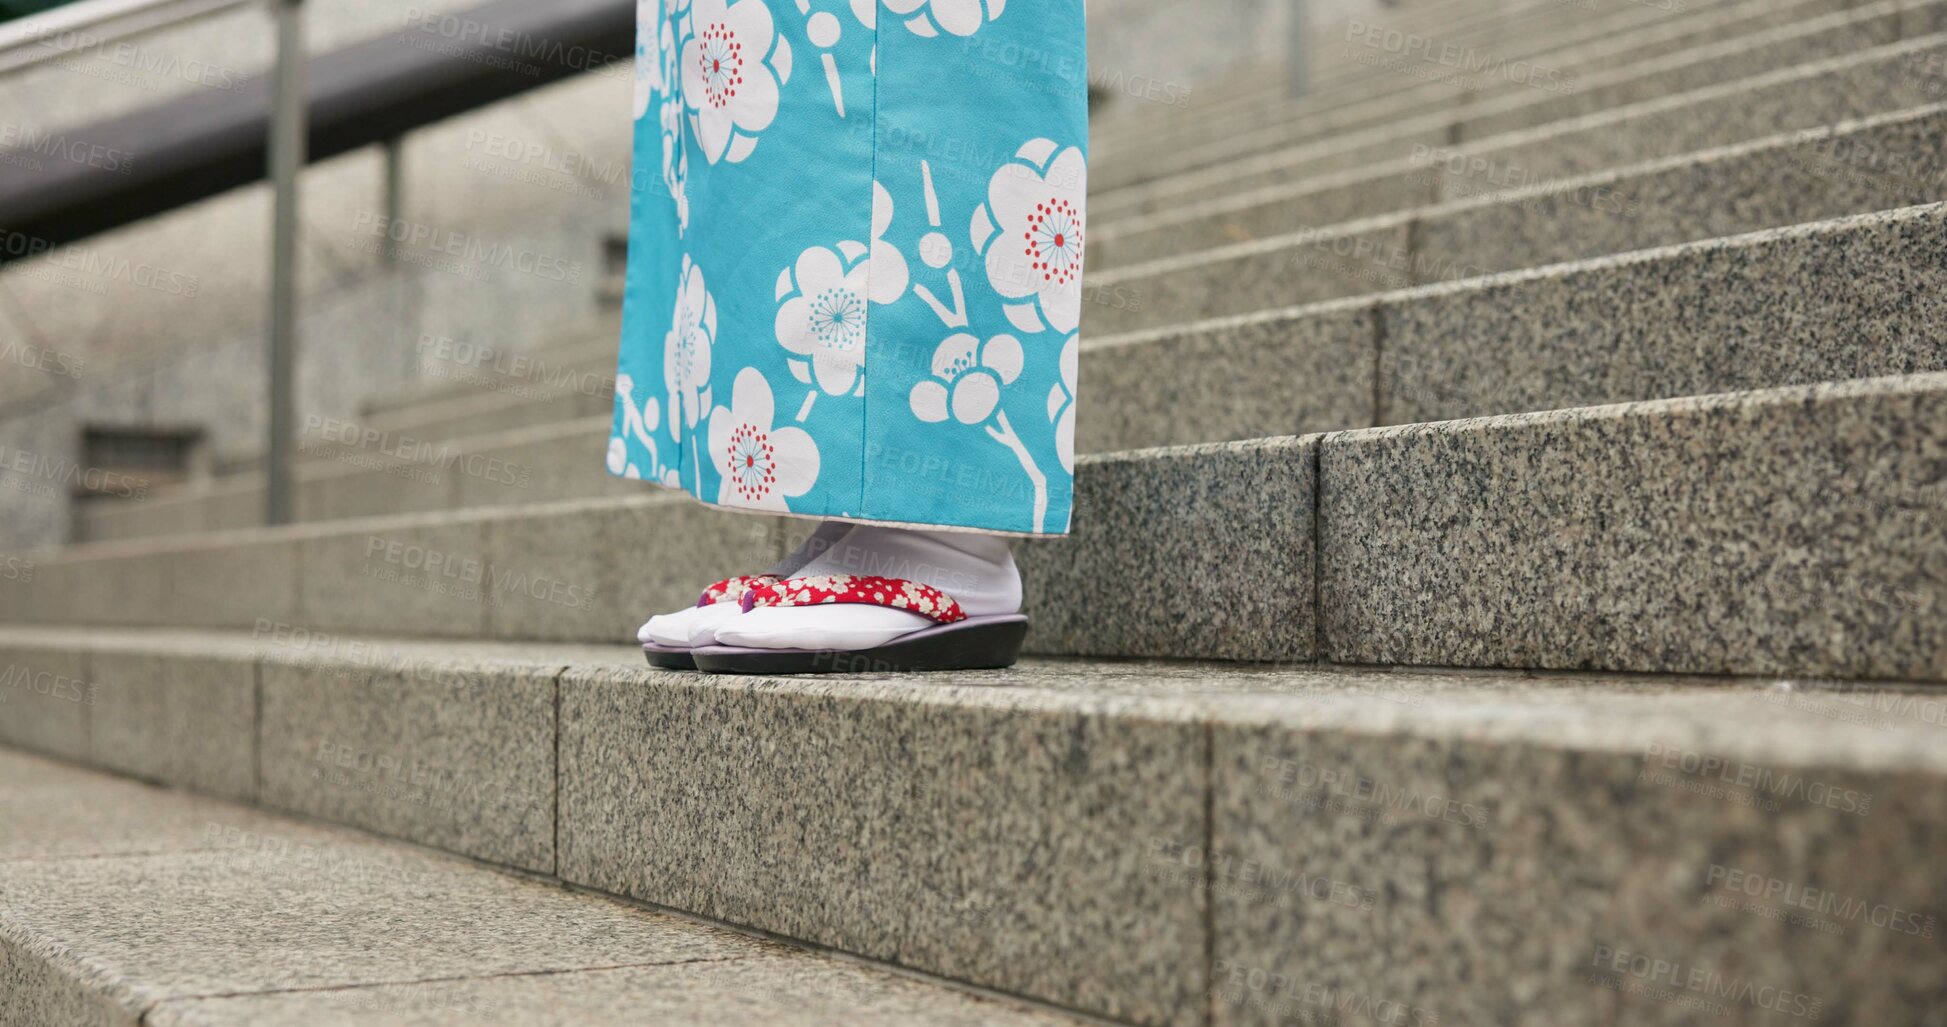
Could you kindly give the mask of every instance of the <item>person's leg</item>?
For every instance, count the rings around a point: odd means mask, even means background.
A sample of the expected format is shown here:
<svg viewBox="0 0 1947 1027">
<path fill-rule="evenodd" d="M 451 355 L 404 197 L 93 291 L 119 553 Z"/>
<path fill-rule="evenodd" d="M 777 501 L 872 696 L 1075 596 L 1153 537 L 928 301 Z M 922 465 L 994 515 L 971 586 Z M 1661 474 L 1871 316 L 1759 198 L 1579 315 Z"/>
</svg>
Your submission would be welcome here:
<svg viewBox="0 0 1947 1027">
<path fill-rule="evenodd" d="M 648 660 L 658 667 L 769 673 L 862 666 L 856 661 L 801 657 L 863 655 L 873 666 L 930 670 L 1007 666 L 1028 631 L 1006 537 L 1065 535 L 1071 520 L 1087 161 L 1084 0 L 922 6 L 881 24 L 877 2 L 818 12 L 755 0 L 640 5 L 636 165 L 661 171 L 636 179 L 609 466 L 614 473 L 678 489 L 704 503 L 773 515 L 842 519 L 846 553 L 801 554 L 770 569 L 787 580 L 730 577 L 694 609 L 654 616 L 640 630 Z M 1038 61 L 991 76 L 991 54 L 1033 51 Z M 952 155 L 906 144 L 942 133 L 956 142 Z"/>
<path fill-rule="evenodd" d="M 638 641 L 676 648 L 686 648 L 714 644 L 716 628 L 741 612 L 739 594 L 715 597 L 691 607 L 651 617 L 638 631 Z M 762 572 L 761 576 L 781 579 L 792 576 L 848 533 L 853 525 L 827 520 L 789 554 Z"/>
<path fill-rule="evenodd" d="M 1021 603 L 1021 582 L 1005 537 L 963 532 L 922 531 L 877 525 L 859 525 L 790 576 L 794 580 L 869 577 L 896 579 L 928 585 L 951 597 L 968 617 L 1017 613 Z M 714 633 L 718 644 L 752 648 L 857 651 L 875 648 L 937 624 L 932 618 L 903 609 L 855 603 L 834 603 L 802 606 L 757 607 L 720 621 Z"/>
</svg>

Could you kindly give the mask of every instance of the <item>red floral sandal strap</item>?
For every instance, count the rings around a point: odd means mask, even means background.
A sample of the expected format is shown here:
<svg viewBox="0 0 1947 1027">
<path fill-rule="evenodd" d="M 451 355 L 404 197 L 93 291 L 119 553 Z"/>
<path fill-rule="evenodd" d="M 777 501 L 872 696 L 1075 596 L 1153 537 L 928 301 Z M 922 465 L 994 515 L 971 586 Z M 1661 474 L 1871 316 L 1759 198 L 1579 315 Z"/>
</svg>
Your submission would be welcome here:
<svg viewBox="0 0 1947 1027">
<path fill-rule="evenodd" d="M 952 597 L 932 586 L 910 580 L 875 576 L 833 575 L 796 577 L 755 586 L 743 595 L 742 608 L 746 613 L 757 606 L 791 607 L 830 604 L 852 604 L 873 605 L 904 610 L 922 615 L 942 624 L 950 624 L 966 619 L 966 614 Z"/>
<path fill-rule="evenodd" d="M 770 585 L 780 581 L 778 577 L 766 574 L 756 575 L 735 576 L 714 583 L 703 590 L 696 604 L 697 607 L 706 607 L 725 600 L 741 598 L 750 588 Z"/>
</svg>

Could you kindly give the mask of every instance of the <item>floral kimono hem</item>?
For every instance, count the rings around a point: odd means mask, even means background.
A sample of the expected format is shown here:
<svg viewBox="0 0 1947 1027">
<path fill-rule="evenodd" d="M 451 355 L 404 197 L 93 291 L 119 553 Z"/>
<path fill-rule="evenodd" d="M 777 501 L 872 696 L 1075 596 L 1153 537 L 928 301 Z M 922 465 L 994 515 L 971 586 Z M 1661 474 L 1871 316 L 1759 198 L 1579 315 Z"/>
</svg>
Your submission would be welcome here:
<svg viewBox="0 0 1947 1027">
<path fill-rule="evenodd" d="M 721 507 L 779 515 L 1027 535 L 1065 534 L 1071 519 L 1086 184 L 1087 85 L 1081 0 L 640 0 L 631 225 L 609 471 L 665 485 Z"/>
</svg>

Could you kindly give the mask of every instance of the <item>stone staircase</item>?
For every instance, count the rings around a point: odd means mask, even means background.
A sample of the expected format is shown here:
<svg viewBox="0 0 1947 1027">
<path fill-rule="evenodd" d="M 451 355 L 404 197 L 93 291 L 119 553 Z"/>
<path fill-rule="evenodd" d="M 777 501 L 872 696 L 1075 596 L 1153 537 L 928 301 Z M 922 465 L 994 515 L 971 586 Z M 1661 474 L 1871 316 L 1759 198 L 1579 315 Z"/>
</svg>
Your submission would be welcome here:
<svg viewBox="0 0 1947 1027">
<path fill-rule="evenodd" d="M 1108 111 L 1095 138 L 1075 535 L 1021 546 L 1035 656 L 1006 673 L 729 680 L 649 671 L 627 640 L 644 613 L 689 602 L 699 582 L 770 560 L 806 523 L 721 513 L 605 475 L 613 325 L 591 325 L 521 358 L 458 354 L 420 387 L 347 422 L 307 425 L 297 526 L 259 528 L 256 471 L 86 514 L 87 543 L 0 560 L 0 742 L 177 789 L 168 792 L 5 756 L 0 847 L 1 1023 L 450 1022 L 392 1004 L 428 980 L 523 1023 L 641 1021 L 652 993 L 701 1022 L 796 1013 L 814 1023 L 837 994 L 867 1022 L 1051 1022 L 1077 1016 L 1134 1024 L 1943 1024 L 1947 880 L 1933 873 L 1947 830 L 1947 289 L 1947 0 L 1691 0 L 1687 3 L 1444 0 L 1320 41 L 1318 87 L 1294 101 L 1270 72 L 1248 71 L 1182 109 Z M 225 874 L 207 822 L 358 850 L 300 886 L 288 862 Z M 299 932 L 316 956 L 280 955 L 264 918 L 335 900 L 330 881 L 401 861 L 430 876 L 345 886 L 380 915 Z M 439 932 L 461 898 L 526 888 L 493 922 L 532 947 Z M 640 911 L 614 897 L 769 935 L 771 947 Z M 111 914 L 130 888 L 158 928 L 131 942 Z M 639 947 L 613 956 L 549 918 L 562 917 Z M 417 962 L 380 975 L 369 962 L 402 945 Z M 585 1013 L 546 1020 L 553 993 Z"/>
</svg>

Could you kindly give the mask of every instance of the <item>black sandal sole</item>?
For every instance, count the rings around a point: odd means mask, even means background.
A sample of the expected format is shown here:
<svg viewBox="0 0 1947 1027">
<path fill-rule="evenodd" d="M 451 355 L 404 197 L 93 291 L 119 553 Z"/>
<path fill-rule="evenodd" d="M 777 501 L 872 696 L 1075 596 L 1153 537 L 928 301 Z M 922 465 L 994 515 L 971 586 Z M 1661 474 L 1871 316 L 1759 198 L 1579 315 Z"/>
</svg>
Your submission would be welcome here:
<svg viewBox="0 0 1947 1027">
<path fill-rule="evenodd" d="M 871 649 L 850 651 L 830 650 L 714 650 L 707 646 L 693 653 L 696 670 L 718 673 L 781 675 L 785 674 L 894 673 L 989 669 L 1005 668 L 1017 662 L 1029 626 L 1026 618 L 1019 618 L 936 631 L 929 630 Z"/>
<path fill-rule="evenodd" d="M 697 665 L 690 650 L 672 651 L 661 651 L 644 648 L 644 652 L 648 663 L 655 668 L 669 670 L 697 670 Z"/>
</svg>

